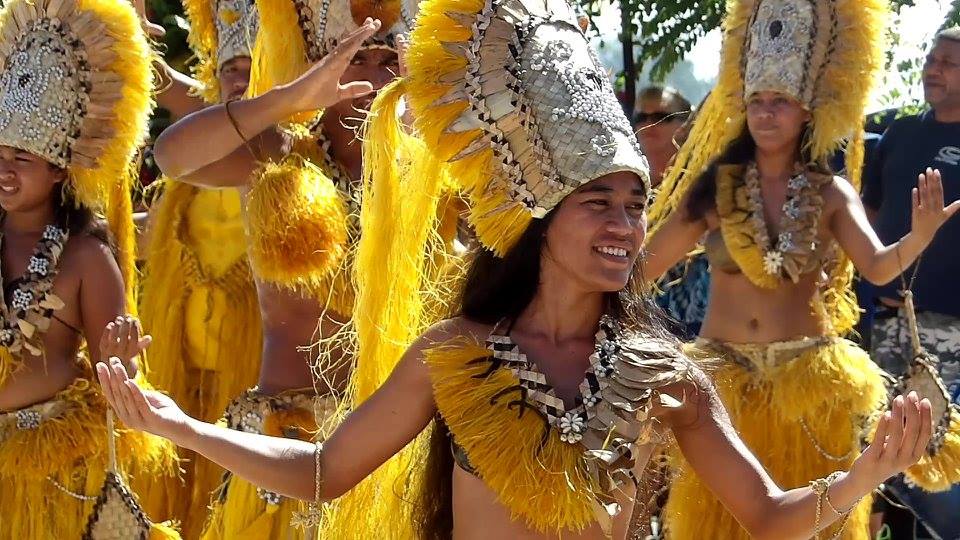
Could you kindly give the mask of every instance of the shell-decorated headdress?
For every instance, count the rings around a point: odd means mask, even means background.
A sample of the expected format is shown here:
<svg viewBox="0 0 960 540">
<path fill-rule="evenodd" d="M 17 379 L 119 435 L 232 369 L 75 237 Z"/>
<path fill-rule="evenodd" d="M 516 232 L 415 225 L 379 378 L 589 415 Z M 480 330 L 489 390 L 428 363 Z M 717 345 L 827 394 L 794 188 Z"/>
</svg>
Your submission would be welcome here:
<svg viewBox="0 0 960 540">
<path fill-rule="evenodd" d="M 886 0 L 730 0 L 725 23 L 718 82 L 701 109 L 686 141 L 678 152 L 674 164 L 667 172 L 651 211 L 651 221 L 656 228 L 679 204 L 696 180 L 729 143 L 745 129 L 745 103 L 752 94 L 763 91 L 776 91 L 795 98 L 811 113 L 811 121 L 803 142 L 812 163 L 823 163 L 836 152 L 845 148 L 847 179 L 859 189 L 863 158 L 863 123 L 868 100 L 884 62 L 884 32 L 888 13 Z M 833 320 L 834 330 L 841 333 L 852 326 L 859 316 L 851 291 L 852 265 L 842 255 L 830 274 L 829 286 L 824 290 L 823 301 Z"/>
<path fill-rule="evenodd" d="M 417 131 L 441 160 L 450 162 L 452 175 L 471 196 L 471 220 L 483 245 L 500 255 L 508 251 L 533 219 L 542 218 L 574 189 L 608 173 L 631 171 L 648 184 L 650 171 L 631 126 L 615 96 L 609 78 L 579 26 L 577 14 L 565 0 L 427 0 L 420 5 L 421 13 L 412 35 L 408 60 L 407 95 L 413 107 Z"/>
<path fill-rule="evenodd" d="M 252 80 L 254 94 L 260 94 L 277 85 L 292 81 L 336 47 L 340 40 L 361 25 L 367 17 L 377 18 L 382 22 L 381 31 L 366 41 L 363 48 L 384 48 L 395 50 L 396 36 L 410 32 L 417 12 L 417 0 L 257 0 L 262 19 L 262 33 L 258 42 L 259 53 L 255 56 Z"/>
<path fill-rule="evenodd" d="M 258 11 L 254 0 L 183 0 L 183 6 L 191 27 L 187 38 L 197 60 L 193 75 L 204 85 L 200 95 L 210 103 L 220 102 L 219 72 L 225 63 L 239 57 L 251 57 L 259 25 Z"/>
<path fill-rule="evenodd" d="M 0 10 L 0 144 L 28 151 L 67 171 L 68 183 L 80 204 L 105 213 L 123 256 L 121 268 L 126 270 L 127 286 L 131 287 L 133 241 L 129 191 L 133 173 L 132 160 L 145 139 L 152 102 L 151 50 L 133 8 L 125 0 L 10 0 Z"/>
</svg>

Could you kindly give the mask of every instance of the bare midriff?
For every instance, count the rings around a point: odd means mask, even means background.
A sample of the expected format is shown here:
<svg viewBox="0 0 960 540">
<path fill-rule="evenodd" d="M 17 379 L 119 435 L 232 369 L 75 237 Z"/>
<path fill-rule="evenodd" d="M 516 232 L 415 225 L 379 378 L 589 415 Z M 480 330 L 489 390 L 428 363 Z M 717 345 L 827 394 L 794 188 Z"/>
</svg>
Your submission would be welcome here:
<svg viewBox="0 0 960 540">
<path fill-rule="evenodd" d="M 323 377 L 314 382 L 309 364 L 316 359 L 315 351 L 311 352 L 311 346 L 320 337 L 316 334 L 319 319 L 323 310 L 319 302 L 296 292 L 258 281 L 257 288 L 263 327 L 263 352 L 258 384 L 260 391 L 269 394 L 275 394 L 287 390 L 315 387 L 319 395 L 342 391 L 346 386 L 350 370 L 349 362 L 339 361 L 336 366 L 324 368 Z"/>
<path fill-rule="evenodd" d="M 826 331 L 821 317 L 815 313 L 813 301 L 819 293 L 818 288 L 819 277 L 814 273 L 804 275 L 797 284 L 787 281 L 772 289 L 760 288 L 753 284 L 742 274 L 729 274 L 712 272 L 708 305 L 700 336 L 735 343 L 767 343 L 823 335 Z"/>
</svg>

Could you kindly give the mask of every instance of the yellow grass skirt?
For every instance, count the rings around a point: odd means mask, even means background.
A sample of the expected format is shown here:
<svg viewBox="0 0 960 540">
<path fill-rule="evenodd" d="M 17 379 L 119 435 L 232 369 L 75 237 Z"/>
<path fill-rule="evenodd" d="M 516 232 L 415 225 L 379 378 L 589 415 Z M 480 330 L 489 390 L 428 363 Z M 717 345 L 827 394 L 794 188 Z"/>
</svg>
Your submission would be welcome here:
<svg viewBox="0 0 960 540">
<path fill-rule="evenodd" d="M 864 351 L 851 342 L 842 339 L 822 338 L 770 344 L 731 344 L 699 339 L 696 345 L 703 353 L 722 359 L 720 366 L 713 375 L 718 392 L 736 430 L 779 486 L 784 489 L 802 487 L 837 470 L 847 470 L 859 454 L 862 440 L 876 413 L 885 409 L 888 394 L 883 374 Z M 676 474 L 665 511 L 669 539 L 750 539 L 747 533 L 682 460 L 678 458 Z M 868 496 L 854 510 L 840 538 L 848 540 L 867 540 L 871 500 Z M 830 537 L 836 529 L 832 528 L 821 536 Z"/>
<path fill-rule="evenodd" d="M 82 535 L 104 480 L 108 461 L 107 404 L 97 385 L 87 379 L 79 378 L 48 401 L 16 411 L 0 413 L 0 537 L 14 539 L 76 539 Z M 166 485 L 177 478 L 177 459 L 172 443 L 140 432 L 118 428 L 117 433 L 117 461 L 121 474 L 138 494 L 138 487 L 149 484 Z M 151 538 L 179 538 L 173 530 L 157 524 L 151 532 Z M 152 519 L 165 519 L 148 501 L 140 497 L 145 513 Z M 152 497 L 156 501 L 162 501 L 163 497 Z"/>
</svg>

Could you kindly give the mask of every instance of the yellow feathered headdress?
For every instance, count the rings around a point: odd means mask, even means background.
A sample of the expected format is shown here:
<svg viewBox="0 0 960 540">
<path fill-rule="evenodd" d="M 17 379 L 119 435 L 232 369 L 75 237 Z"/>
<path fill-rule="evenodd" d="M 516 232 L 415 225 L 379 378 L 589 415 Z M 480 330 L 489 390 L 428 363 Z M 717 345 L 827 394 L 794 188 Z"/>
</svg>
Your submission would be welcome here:
<svg viewBox="0 0 960 540">
<path fill-rule="evenodd" d="M 848 180 L 859 189 L 863 158 L 863 126 L 866 106 L 884 60 L 884 30 L 888 13 L 886 0 L 731 0 L 728 4 L 718 82 L 701 109 L 686 141 L 677 154 L 674 165 L 668 170 L 651 211 L 651 221 L 656 228 L 674 210 L 703 171 L 745 127 L 745 100 L 757 91 L 777 91 L 795 98 L 809 110 L 812 116 L 809 136 L 804 140 L 812 162 L 822 162 L 845 147 Z M 835 331 L 842 333 L 851 329 L 859 315 L 849 286 L 853 271 L 848 260 L 842 256 L 831 272 L 829 285 L 823 299 L 833 319 Z"/>
<path fill-rule="evenodd" d="M 135 171 L 133 159 L 146 138 L 153 85 L 151 62 L 153 55 L 134 9 L 125 0 L 12 0 L 5 4 L 0 14 L 0 143 L 28 151 L 67 171 L 68 188 L 73 190 L 79 203 L 105 214 L 120 249 L 120 261 L 131 302 L 127 309 L 132 309 L 134 242 L 130 191 Z"/>
<path fill-rule="evenodd" d="M 470 219 L 482 244 L 502 256 L 516 241 L 533 218 L 543 217 L 574 189 L 601 176 L 622 170 L 636 173 L 646 183 L 650 172 L 631 126 L 615 96 L 606 73 L 579 26 L 575 10 L 564 0 L 528 1 L 440 0 L 423 2 L 408 56 L 409 75 L 405 83 L 414 114 L 417 131 L 441 161 L 450 161 L 451 174 L 470 195 L 472 209 Z"/>
<path fill-rule="evenodd" d="M 258 95 L 275 86 L 294 80 L 334 48 L 344 36 L 357 29 L 367 17 L 377 18 L 382 22 L 381 31 L 366 42 L 363 48 L 384 48 L 395 50 L 395 37 L 410 31 L 417 11 L 417 0 L 257 0 L 264 30 L 256 46 L 263 51 L 255 55 L 252 76 L 253 94 Z"/>
<path fill-rule="evenodd" d="M 183 0 L 184 11 L 190 21 L 189 44 L 197 59 L 197 63 L 193 71 L 194 75 L 202 84 L 201 96 L 209 103 L 217 103 L 221 100 L 218 75 L 220 69 L 226 62 L 239 57 L 252 57 L 253 46 L 258 32 L 259 18 L 254 0 Z"/>
</svg>

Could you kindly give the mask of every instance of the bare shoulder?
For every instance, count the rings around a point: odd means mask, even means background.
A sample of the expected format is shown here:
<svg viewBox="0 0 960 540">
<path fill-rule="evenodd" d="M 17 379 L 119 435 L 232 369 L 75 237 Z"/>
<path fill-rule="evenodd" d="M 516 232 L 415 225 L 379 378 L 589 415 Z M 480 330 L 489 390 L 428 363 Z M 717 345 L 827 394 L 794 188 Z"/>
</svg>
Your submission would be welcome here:
<svg viewBox="0 0 960 540">
<path fill-rule="evenodd" d="M 852 184 L 845 178 L 838 176 L 833 176 L 832 180 L 826 183 L 821 190 L 821 194 L 824 200 L 826 208 L 835 208 L 839 206 L 843 206 L 855 200 L 859 200 L 859 194 Z"/>
<path fill-rule="evenodd" d="M 75 234 L 71 235 L 64 249 L 64 260 L 75 260 L 79 262 L 94 264 L 98 262 L 103 263 L 107 261 L 113 261 L 115 265 L 115 258 L 110 246 L 100 239 L 90 234 Z"/>
<path fill-rule="evenodd" d="M 110 276 L 119 275 L 119 267 L 111 247 L 102 240 L 90 234 L 77 234 L 70 237 L 64 249 L 63 260 L 64 266 L 71 267 L 76 266 L 84 278 L 94 278 L 98 280 L 108 279 Z"/>
<path fill-rule="evenodd" d="M 466 339 L 483 343 L 489 335 L 493 327 L 489 325 L 469 320 L 463 317 L 454 317 L 436 323 L 420 336 L 418 343 L 423 349 L 456 339 Z"/>
</svg>

